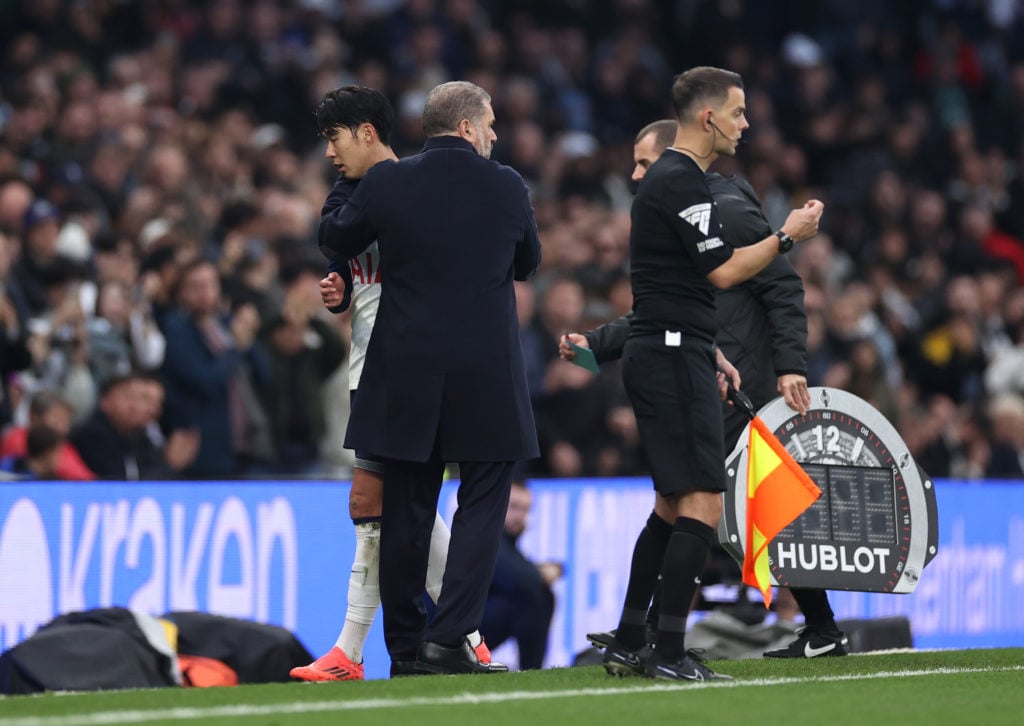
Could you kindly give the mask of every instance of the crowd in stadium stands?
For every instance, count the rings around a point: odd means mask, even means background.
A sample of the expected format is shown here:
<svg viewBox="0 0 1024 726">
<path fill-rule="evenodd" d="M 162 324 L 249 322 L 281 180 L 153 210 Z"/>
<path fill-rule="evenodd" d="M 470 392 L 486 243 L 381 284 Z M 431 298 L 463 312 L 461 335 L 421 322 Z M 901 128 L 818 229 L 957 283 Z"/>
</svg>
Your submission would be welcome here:
<svg viewBox="0 0 1024 726">
<path fill-rule="evenodd" d="M 340 445 L 348 404 L 345 383 L 337 381 L 348 321 L 321 310 L 316 284 L 324 265 L 311 236 L 333 175 L 315 130 L 313 107 L 324 91 L 352 82 L 384 90 L 398 109 L 395 149 L 401 156 L 416 153 L 423 142 L 418 123 L 426 91 L 444 80 L 469 79 L 491 92 L 497 117 L 494 158 L 519 170 L 531 187 L 543 244 L 539 275 L 516 291 L 543 456 L 528 469 L 535 476 L 643 475 L 646 466 L 618 368 L 609 364 L 598 377 L 557 358 L 557 339 L 564 331 L 585 329 L 629 311 L 629 216 L 633 137 L 643 125 L 671 114 L 668 89 L 674 74 L 694 65 L 718 65 L 744 75 L 751 127 L 736 159 L 723 159 L 715 170 L 748 176 L 776 227 L 799 201 L 816 196 L 828 204 L 820 235 L 791 254 L 806 286 L 810 384 L 844 388 L 870 401 L 897 425 L 923 468 L 935 477 L 1024 477 L 1024 19 L 1018 3 L 998 0 L 709 0 L 580 2 L 572 0 L 11 0 L 0 4 L 0 355 L 4 426 L 19 433 L 5 455 L 23 458 L 53 435 L 25 436 L 33 394 L 58 395 L 72 415 L 58 436 L 74 443 L 78 426 L 108 427 L 130 452 L 146 436 L 178 475 L 195 478 L 343 472 L 346 460 Z M 159 396 L 129 396 L 113 414 L 102 405 L 130 371 L 163 384 Z"/>
</svg>

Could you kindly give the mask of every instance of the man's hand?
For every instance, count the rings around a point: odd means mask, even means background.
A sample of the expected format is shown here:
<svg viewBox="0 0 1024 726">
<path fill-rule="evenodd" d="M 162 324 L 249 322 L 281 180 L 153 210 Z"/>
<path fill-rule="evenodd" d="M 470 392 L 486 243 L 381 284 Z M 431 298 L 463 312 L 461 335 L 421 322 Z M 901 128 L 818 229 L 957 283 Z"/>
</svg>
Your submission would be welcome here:
<svg viewBox="0 0 1024 726">
<path fill-rule="evenodd" d="M 342 303 L 344 294 L 344 282 L 337 272 L 332 272 L 320 281 L 320 293 L 323 303 L 326 308 L 331 308 L 336 307 Z"/>
<path fill-rule="evenodd" d="M 564 575 L 564 568 L 562 564 L 558 562 L 543 562 L 536 565 L 536 566 L 545 584 L 550 587 L 559 579 Z"/>
<path fill-rule="evenodd" d="M 574 477 L 579 476 L 582 470 L 582 458 L 578 450 L 568 442 L 562 441 L 552 445 L 548 452 L 548 462 L 553 473 L 559 477 Z"/>
<path fill-rule="evenodd" d="M 236 347 L 239 351 L 248 351 L 252 346 L 260 325 L 260 318 L 256 307 L 249 302 L 240 306 L 230 321 L 230 331 Z"/>
<path fill-rule="evenodd" d="M 807 202 L 803 208 L 792 210 L 781 229 L 796 241 L 806 240 L 817 234 L 820 219 L 824 210 L 824 205 L 820 200 L 812 199 Z"/>
<path fill-rule="evenodd" d="M 716 348 L 716 359 L 718 371 L 717 376 L 719 394 L 722 401 L 727 400 L 729 384 L 731 382 L 734 389 L 739 390 L 741 383 L 740 375 L 738 371 L 725 357 L 719 348 Z"/>
<path fill-rule="evenodd" d="M 175 429 L 168 437 L 164 449 L 164 458 L 169 467 L 178 473 L 192 463 L 197 455 L 200 447 L 201 439 L 200 431 L 196 428 L 189 429 Z"/>
<path fill-rule="evenodd" d="M 570 362 L 574 360 L 576 356 L 576 352 L 569 346 L 569 341 L 578 346 L 584 348 L 589 348 L 589 343 L 584 335 L 576 333 L 567 333 L 560 338 L 559 349 L 559 354 L 562 359 Z"/>
<path fill-rule="evenodd" d="M 811 403 L 811 397 L 808 389 L 806 377 L 798 374 L 785 374 L 778 377 L 777 390 L 791 409 L 805 415 Z"/>
<path fill-rule="evenodd" d="M 246 251 L 246 241 L 244 236 L 238 231 L 234 231 L 225 236 L 222 244 L 220 256 L 217 263 L 220 271 L 225 274 L 229 274 L 233 272 L 241 261 Z"/>
</svg>

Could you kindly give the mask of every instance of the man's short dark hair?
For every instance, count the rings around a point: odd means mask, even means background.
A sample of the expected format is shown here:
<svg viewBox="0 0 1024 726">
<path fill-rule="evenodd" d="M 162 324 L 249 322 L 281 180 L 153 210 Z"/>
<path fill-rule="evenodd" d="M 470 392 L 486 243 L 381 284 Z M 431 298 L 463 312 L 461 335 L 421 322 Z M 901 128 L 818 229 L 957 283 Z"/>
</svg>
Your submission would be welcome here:
<svg viewBox="0 0 1024 726">
<path fill-rule="evenodd" d="M 681 119 L 696 110 L 698 104 L 711 103 L 718 105 L 724 103 L 732 87 L 743 89 L 743 82 L 741 76 L 735 72 L 708 66 L 702 66 L 690 69 L 676 76 L 672 88 L 672 101 L 677 118 Z"/>
<path fill-rule="evenodd" d="M 634 141 L 634 145 L 638 144 L 649 135 L 654 134 L 655 138 L 655 145 L 659 150 L 663 150 L 673 144 L 678 126 L 677 121 L 670 119 L 663 119 L 649 124 L 640 130 L 636 136 Z"/>
<path fill-rule="evenodd" d="M 157 376 L 151 373 L 140 370 L 132 370 L 130 371 L 110 376 L 102 383 L 99 393 L 101 399 L 105 397 L 112 391 L 120 386 L 138 381 L 155 383 L 163 386 L 162 380 Z"/>
<path fill-rule="evenodd" d="M 317 126 L 321 135 L 326 136 L 336 129 L 344 128 L 349 130 L 354 134 L 361 124 L 368 123 L 374 127 L 381 142 L 389 146 L 394 124 L 395 114 L 392 106 L 384 94 L 368 87 L 349 85 L 330 91 L 322 97 L 315 111 Z"/>
<path fill-rule="evenodd" d="M 177 264 L 175 258 L 176 254 L 176 250 L 174 246 L 170 244 L 158 244 L 151 248 L 142 260 L 140 264 L 140 272 L 160 271 L 165 265 Z"/>
<path fill-rule="evenodd" d="M 29 427 L 27 432 L 26 451 L 28 458 L 36 458 L 51 452 L 63 443 L 63 437 L 56 429 L 44 424 L 36 424 Z"/>
<path fill-rule="evenodd" d="M 491 100 L 490 95 L 483 89 L 468 81 L 452 81 L 437 86 L 428 93 L 422 114 L 422 130 L 425 136 L 430 137 L 455 132 L 460 121 L 467 119 L 475 124 L 482 119 Z"/>
</svg>

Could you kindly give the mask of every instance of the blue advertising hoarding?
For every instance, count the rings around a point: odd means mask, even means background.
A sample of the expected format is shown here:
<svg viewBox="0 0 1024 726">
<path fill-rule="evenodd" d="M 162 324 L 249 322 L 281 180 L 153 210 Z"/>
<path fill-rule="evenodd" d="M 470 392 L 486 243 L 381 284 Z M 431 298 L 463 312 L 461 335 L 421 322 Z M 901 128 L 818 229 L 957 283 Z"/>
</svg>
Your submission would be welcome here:
<svg viewBox="0 0 1024 726">
<path fill-rule="evenodd" d="M 354 536 L 347 513 L 347 482 L 256 481 L 192 483 L 178 482 L 78 484 L 23 482 L 0 482 L 0 650 L 9 648 L 61 612 L 116 604 L 154 614 L 175 610 L 201 610 L 277 624 L 292 630 L 316 656 L 334 644 L 345 610 Z M 940 520 L 939 552 L 911 596 L 837 592 L 831 598 L 839 618 L 870 618 L 905 614 L 911 621 L 915 645 L 922 648 L 1024 646 L 1024 482 L 963 483 L 938 481 Z M 565 564 L 565 576 L 554 586 L 557 603 L 546 664 L 565 665 L 586 645 L 585 632 L 614 627 L 621 606 L 633 543 L 651 508 L 652 493 L 648 479 L 534 481 L 534 506 L 521 546 L 535 561 L 554 560 Z M 388 665 L 377 618 L 365 652 L 367 678 L 386 677 Z M 449 522 L 455 506 L 455 484 L 445 485 L 439 508 Z M 514 645 L 496 650 L 496 658 L 515 662 Z"/>
</svg>

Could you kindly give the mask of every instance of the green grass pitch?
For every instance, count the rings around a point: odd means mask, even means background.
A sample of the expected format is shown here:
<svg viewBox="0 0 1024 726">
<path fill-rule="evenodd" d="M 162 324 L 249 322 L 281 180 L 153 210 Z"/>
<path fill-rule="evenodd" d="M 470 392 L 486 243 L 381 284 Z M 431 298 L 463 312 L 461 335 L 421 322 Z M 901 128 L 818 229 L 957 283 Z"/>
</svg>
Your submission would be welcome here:
<svg viewBox="0 0 1024 726">
<path fill-rule="evenodd" d="M 439 724 L 595 726 L 599 724 L 773 724 L 844 725 L 1024 724 L 1024 649 L 1008 649 L 886 653 L 804 661 L 772 660 L 717 661 L 709 665 L 738 679 L 729 683 L 680 684 L 637 678 L 611 678 L 598 666 L 479 676 L 434 676 L 350 683 L 253 685 L 235 688 L 142 690 L 10 697 L 0 698 L 0 726 L 72 726 L 78 724 L 122 724 L 195 723 L 260 725 L 265 724 L 401 724 Z"/>
</svg>

